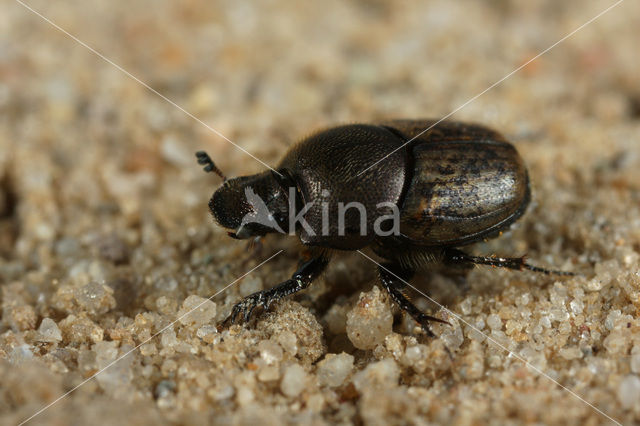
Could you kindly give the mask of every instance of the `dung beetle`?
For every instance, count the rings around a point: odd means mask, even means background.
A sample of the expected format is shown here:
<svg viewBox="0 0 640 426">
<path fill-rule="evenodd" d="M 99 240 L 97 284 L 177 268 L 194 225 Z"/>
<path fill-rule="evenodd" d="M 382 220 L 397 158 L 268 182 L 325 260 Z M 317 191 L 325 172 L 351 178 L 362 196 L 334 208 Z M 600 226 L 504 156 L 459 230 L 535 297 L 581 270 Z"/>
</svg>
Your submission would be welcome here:
<svg viewBox="0 0 640 426">
<path fill-rule="evenodd" d="M 272 302 L 308 287 L 328 265 L 331 254 L 340 250 L 357 250 L 369 247 L 386 262 L 378 271 L 381 284 L 398 306 L 412 316 L 431 337 L 429 322 L 442 320 L 422 313 L 403 293 L 404 282 L 412 278 L 416 269 L 437 263 L 468 268 L 475 264 L 568 275 L 572 273 L 542 269 L 528 264 L 523 257 L 508 258 L 472 256 L 457 248 L 496 236 L 524 214 L 530 200 L 530 186 L 527 170 L 515 148 L 499 133 L 481 125 L 451 121 L 417 120 L 394 120 L 372 124 L 351 124 L 326 129 L 300 141 L 289 150 L 276 168 L 259 174 L 227 179 L 205 152 L 196 153 L 199 163 L 223 178 L 223 184 L 212 196 L 208 205 L 215 219 L 235 239 L 255 238 L 274 232 L 296 235 L 309 250 L 309 258 L 302 261 L 292 277 L 272 288 L 249 295 L 235 305 L 225 323 L 234 323 L 239 315 L 247 322 L 257 305 L 267 310 Z"/>
</svg>

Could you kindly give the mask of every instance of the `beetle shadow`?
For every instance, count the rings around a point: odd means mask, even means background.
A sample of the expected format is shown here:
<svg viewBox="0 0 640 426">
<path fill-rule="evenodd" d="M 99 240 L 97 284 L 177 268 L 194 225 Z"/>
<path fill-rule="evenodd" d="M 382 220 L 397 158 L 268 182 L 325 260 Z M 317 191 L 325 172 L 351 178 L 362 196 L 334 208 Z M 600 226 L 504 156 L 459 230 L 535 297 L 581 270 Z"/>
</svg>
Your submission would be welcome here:
<svg viewBox="0 0 640 426">
<path fill-rule="evenodd" d="M 320 317 L 324 316 L 335 304 L 337 300 L 356 298 L 363 291 L 368 291 L 372 285 L 378 283 L 378 279 L 375 265 L 355 252 L 342 252 L 337 256 L 333 257 L 322 279 L 313 284 L 308 292 L 304 293 L 305 296 L 313 300 L 313 308 Z"/>
<path fill-rule="evenodd" d="M 437 267 L 426 269 L 419 269 L 409 284 L 415 288 L 408 286 L 407 292 L 414 294 L 416 298 L 420 298 L 425 299 L 426 303 L 429 307 L 431 312 L 436 312 L 441 308 L 437 304 L 447 307 L 456 304 L 467 294 L 472 291 L 472 287 L 467 278 L 470 271 L 466 269 L 454 270 L 448 270 L 444 267 Z M 419 293 L 424 293 L 427 297 Z"/>
</svg>

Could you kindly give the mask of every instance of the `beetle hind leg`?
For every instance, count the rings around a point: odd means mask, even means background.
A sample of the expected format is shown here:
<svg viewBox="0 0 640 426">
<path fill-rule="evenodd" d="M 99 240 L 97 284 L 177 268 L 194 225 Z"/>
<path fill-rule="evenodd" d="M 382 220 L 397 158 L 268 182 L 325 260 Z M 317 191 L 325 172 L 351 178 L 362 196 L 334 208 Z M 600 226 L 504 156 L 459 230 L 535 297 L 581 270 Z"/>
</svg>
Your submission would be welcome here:
<svg viewBox="0 0 640 426">
<path fill-rule="evenodd" d="M 319 276 L 328 264 L 328 258 L 324 256 L 318 256 L 300 264 L 298 269 L 291 278 L 267 290 L 260 291 L 252 294 L 244 298 L 233 307 L 230 315 L 222 322 L 221 327 L 233 324 L 240 318 L 243 322 L 248 322 L 255 308 L 260 307 L 264 309 L 268 309 L 272 303 L 284 297 L 297 292 L 306 288 Z"/>
<path fill-rule="evenodd" d="M 414 274 L 414 270 L 404 268 L 395 264 L 388 264 L 377 267 L 382 285 L 396 304 L 400 307 L 402 311 L 407 312 L 422 328 L 428 336 L 435 337 L 435 335 L 429 327 L 429 323 L 433 321 L 449 324 L 445 321 L 435 317 L 427 315 L 420 311 L 404 294 L 402 290 L 406 287 L 406 283 L 411 279 Z"/>
<path fill-rule="evenodd" d="M 575 273 L 566 271 L 550 270 L 532 265 L 526 262 L 526 256 L 510 258 L 487 256 L 471 256 L 460 250 L 456 249 L 446 249 L 443 254 L 443 262 L 450 264 L 454 264 L 471 265 L 476 264 L 487 265 L 495 267 L 502 267 L 515 270 L 528 270 L 549 275 L 575 276 Z"/>
</svg>

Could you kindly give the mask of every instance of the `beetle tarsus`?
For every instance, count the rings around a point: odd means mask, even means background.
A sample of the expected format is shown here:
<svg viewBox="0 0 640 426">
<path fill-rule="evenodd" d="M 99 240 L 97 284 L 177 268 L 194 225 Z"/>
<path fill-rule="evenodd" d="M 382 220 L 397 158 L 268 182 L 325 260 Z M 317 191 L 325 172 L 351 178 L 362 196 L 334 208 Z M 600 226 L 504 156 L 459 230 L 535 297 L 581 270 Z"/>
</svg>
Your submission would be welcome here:
<svg viewBox="0 0 640 426">
<path fill-rule="evenodd" d="M 297 271 L 292 275 L 291 279 L 285 281 L 270 289 L 257 292 L 246 297 L 236 304 L 228 318 L 223 321 L 222 327 L 234 324 L 239 315 L 245 323 L 249 321 L 254 310 L 258 307 L 268 310 L 272 303 L 284 297 L 297 292 L 306 288 L 318 277 L 328 264 L 328 259 L 323 256 L 317 256 L 301 264 Z"/>
<path fill-rule="evenodd" d="M 429 337 L 436 337 L 429 325 L 430 322 L 438 322 L 451 325 L 447 321 L 431 316 L 427 315 L 422 312 L 401 292 L 406 285 L 405 283 L 413 277 L 414 271 L 392 264 L 386 264 L 378 268 L 381 283 L 383 287 L 402 311 L 407 312 L 422 328 Z"/>
<path fill-rule="evenodd" d="M 551 270 L 531 265 L 525 262 L 524 264 L 523 262 L 523 268 L 531 271 L 536 272 L 542 273 L 548 275 L 572 276 L 576 276 L 577 274 L 569 271 Z"/>
<path fill-rule="evenodd" d="M 469 255 L 458 249 L 446 249 L 444 252 L 444 262 L 449 263 L 468 264 L 487 265 L 495 267 L 501 267 L 516 270 L 528 270 L 549 275 L 575 276 L 576 274 L 572 272 L 546 269 L 532 265 L 526 262 L 526 256 L 512 258 L 508 258 L 489 256 L 475 256 Z"/>
</svg>

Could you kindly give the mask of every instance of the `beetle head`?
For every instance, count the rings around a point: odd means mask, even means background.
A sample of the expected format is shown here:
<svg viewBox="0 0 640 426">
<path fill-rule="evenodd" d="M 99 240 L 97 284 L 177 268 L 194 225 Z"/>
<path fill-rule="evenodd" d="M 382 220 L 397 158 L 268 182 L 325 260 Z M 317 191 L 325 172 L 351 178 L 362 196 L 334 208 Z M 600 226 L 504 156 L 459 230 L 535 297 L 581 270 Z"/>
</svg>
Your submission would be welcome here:
<svg viewBox="0 0 640 426">
<path fill-rule="evenodd" d="M 281 178 L 274 172 L 269 171 L 259 174 L 229 179 L 214 193 L 209 203 L 209 207 L 216 221 L 223 227 L 235 230 L 228 235 L 237 239 L 244 239 L 276 232 L 284 233 L 288 232 L 288 223 L 289 203 L 287 191 L 282 185 Z"/>
</svg>

